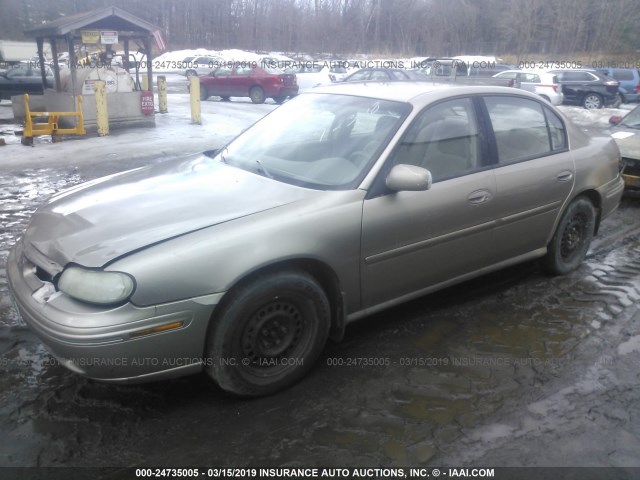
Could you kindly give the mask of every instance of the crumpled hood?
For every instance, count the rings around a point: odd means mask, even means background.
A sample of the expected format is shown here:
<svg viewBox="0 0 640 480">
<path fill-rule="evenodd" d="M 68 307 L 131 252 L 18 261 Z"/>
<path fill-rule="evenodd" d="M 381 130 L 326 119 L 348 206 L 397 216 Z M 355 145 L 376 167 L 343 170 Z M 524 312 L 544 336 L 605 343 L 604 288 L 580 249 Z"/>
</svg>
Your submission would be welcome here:
<svg viewBox="0 0 640 480">
<path fill-rule="evenodd" d="M 623 157 L 631 159 L 640 160 L 640 130 L 636 129 L 627 128 L 623 126 L 615 127 L 610 130 L 611 135 L 615 140 Z"/>
<path fill-rule="evenodd" d="M 313 195 L 314 191 L 292 186 L 214 161 L 204 156 L 183 160 L 166 162 L 153 166 L 131 171 L 83 184 L 54 196 L 34 214 L 24 238 L 29 248 L 34 248 L 62 267 L 72 261 L 88 267 L 99 267 L 125 254 L 186 233 L 278 207 Z"/>
</svg>

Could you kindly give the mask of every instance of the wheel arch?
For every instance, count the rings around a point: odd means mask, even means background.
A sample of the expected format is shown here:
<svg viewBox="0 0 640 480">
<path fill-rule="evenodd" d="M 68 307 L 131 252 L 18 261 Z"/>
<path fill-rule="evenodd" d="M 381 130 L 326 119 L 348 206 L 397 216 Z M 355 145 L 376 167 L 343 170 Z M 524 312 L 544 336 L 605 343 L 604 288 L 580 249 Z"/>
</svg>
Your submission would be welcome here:
<svg viewBox="0 0 640 480">
<path fill-rule="evenodd" d="M 245 285 L 259 277 L 265 277 L 272 273 L 285 270 L 299 270 L 309 275 L 320 284 L 329 301 L 331 314 L 329 338 L 335 341 L 341 341 L 344 336 L 346 322 L 345 303 L 339 278 L 333 269 L 326 263 L 314 258 L 295 258 L 278 261 L 271 264 L 265 265 L 238 278 L 225 294 L 212 313 L 207 330 L 207 336 L 203 339 L 205 343 L 210 331 L 216 323 L 219 313 L 224 310 L 226 304 L 231 296 L 230 294 L 240 289 Z"/>
<path fill-rule="evenodd" d="M 596 217 L 595 222 L 594 235 L 598 233 L 599 227 L 601 222 L 602 210 L 602 199 L 599 193 L 594 189 L 587 189 L 577 193 L 566 205 L 565 209 L 575 200 L 580 197 L 585 197 L 591 202 L 594 207 L 596 211 Z"/>
</svg>

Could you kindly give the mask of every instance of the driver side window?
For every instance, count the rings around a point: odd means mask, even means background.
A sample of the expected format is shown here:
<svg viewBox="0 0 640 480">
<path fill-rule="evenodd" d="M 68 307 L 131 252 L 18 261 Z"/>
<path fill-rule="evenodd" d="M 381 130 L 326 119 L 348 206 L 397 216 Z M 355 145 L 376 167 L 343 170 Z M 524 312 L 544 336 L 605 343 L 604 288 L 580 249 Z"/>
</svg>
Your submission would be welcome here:
<svg viewBox="0 0 640 480">
<path fill-rule="evenodd" d="M 393 158 L 393 164 L 408 164 L 421 167 L 430 171 L 434 182 L 463 175 L 480 167 L 480 144 L 473 104 L 470 98 L 463 98 L 446 101 L 428 108 L 418 116 L 404 136 Z"/>
</svg>

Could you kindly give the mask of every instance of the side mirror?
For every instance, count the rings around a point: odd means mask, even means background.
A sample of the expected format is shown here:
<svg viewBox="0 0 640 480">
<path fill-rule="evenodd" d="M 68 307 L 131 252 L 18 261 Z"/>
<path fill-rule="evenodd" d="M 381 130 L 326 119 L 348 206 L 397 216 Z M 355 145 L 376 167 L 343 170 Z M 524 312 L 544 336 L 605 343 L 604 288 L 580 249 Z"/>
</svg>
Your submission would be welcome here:
<svg viewBox="0 0 640 480">
<path fill-rule="evenodd" d="M 614 126 L 619 124 L 622 120 L 623 117 L 619 115 L 614 115 L 609 118 L 609 124 Z"/>
<path fill-rule="evenodd" d="M 386 186 L 390 189 L 397 192 L 402 191 L 425 191 L 430 189 L 432 184 L 432 174 L 427 170 L 417 166 L 405 164 L 400 164 L 393 167 L 386 178 Z"/>
</svg>

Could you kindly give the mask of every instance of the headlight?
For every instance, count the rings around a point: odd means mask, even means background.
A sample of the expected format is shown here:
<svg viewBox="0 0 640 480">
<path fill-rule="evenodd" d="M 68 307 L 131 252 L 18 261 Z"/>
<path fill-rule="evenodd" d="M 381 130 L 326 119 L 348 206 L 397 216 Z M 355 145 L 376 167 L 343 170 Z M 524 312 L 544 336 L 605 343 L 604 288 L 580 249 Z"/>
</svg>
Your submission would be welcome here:
<svg viewBox="0 0 640 480">
<path fill-rule="evenodd" d="M 121 303 L 127 300 L 132 294 L 135 288 L 135 282 L 132 276 L 125 273 L 86 269 L 78 266 L 70 266 L 65 269 L 58 280 L 57 285 L 59 290 L 78 300 L 90 303 L 104 305 L 108 305 Z"/>
</svg>

